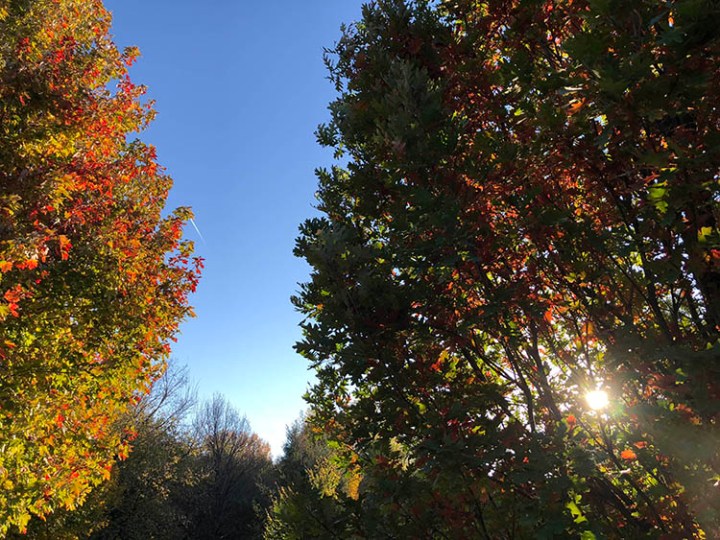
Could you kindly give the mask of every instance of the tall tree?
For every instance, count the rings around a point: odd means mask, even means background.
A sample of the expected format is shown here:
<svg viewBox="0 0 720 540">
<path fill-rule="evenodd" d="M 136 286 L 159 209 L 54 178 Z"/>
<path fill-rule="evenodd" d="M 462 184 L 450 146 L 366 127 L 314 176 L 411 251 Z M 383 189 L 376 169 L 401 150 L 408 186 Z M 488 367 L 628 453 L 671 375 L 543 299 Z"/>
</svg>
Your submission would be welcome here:
<svg viewBox="0 0 720 540">
<path fill-rule="evenodd" d="M 200 261 L 191 259 L 191 244 L 181 242 L 181 227 L 191 213 L 181 208 L 164 218 L 161 213 L 172 182 L 156 164 L 154 148 L 127 136 L 143 129 L 152 118 L 152 108 L 140 100 L 144 90 L 130 82 L 126 70 L 139 53 L 133 48 L 120 53 L 109 37 L 110 16 L 99 0 L 2 0 L 0 4 L 0 295 L 0 536 L 12 526 L 23 529 L 31 514 L 41 515 L 60 507 L 73 508 L 84 499 L 91 487 L 109 477 L 114 457 L 127 451 L 127 435 L 115 428 L 133 401 L 137 400 L 161 371 L 179 322 L 190 313 L 186 295 L 196 287 Z"/>
<path fill-rule="evenodd" d="M 347 160 L 347 166 L 319 171 L 321 217 L 303 224 L 296 252 L 315 268 L 295 303 L 307 317 L 299 349 L 317 369 L 318 383 L 309 395 L 316 417 L 364 468 L 361 501 L 392 535 L 495 538 L 572 536 L 621 538 L 698 537 L 720 535 L 720 505 L 706 494 L 718 477 L 720 259 L 718 60 L 720 55 L 720 11 L 715 3 L 693 0 L 635 2 L 630 10 L 619 1 L 379 1 L 365 6 L 362 21 L 346 30 L 329 65 L 340 96 L 330 107 L 333 121 L 318 130 L 319 139 Z M 609 396 L 609 406 L 585 398 L 597 389 Z"/>
<path fill-rule="evenodd" d="M 165 373 L 153 386 L 152 392 L 146 396 L 134 407 L 128 424 L 132 425 L 135 432 L 130 455 L 116 463 L 109 483 L 97 495 L 94 491 L 89 498 L 90 507 L 101 506 L 103 513 L 92 534 L 83 537 L 99 540 L 123 539 L 128 540 L 149 538 L 170 540 L 187 537 L 188 509 L 185 499 L 190 498 L 201 478 L 196 469 L 196 449 L 189 431 L 188 417 L 196 403 L 196 389 L 189 384 L 187 370 L 171 363 Z M 73 513 L 85 512 L 85 506 Z"/>
<path fill-rule="evenodd" d="M 255 538 L 260 536 L 263 513 L 262 508 L 267 505 L 262 488 L 264 477 L 269 471 L 272 464 L 269 445 L 250 429 L 249 423 L 222 395 L 216 395 L 201 406 L 195 418 L 194 429 L 198 447 L 198 456 L 195 467 L 201 478 L 200 483 L 189 502 L 193 505 L 189 536 L 193 538 Z"/>
</svg>

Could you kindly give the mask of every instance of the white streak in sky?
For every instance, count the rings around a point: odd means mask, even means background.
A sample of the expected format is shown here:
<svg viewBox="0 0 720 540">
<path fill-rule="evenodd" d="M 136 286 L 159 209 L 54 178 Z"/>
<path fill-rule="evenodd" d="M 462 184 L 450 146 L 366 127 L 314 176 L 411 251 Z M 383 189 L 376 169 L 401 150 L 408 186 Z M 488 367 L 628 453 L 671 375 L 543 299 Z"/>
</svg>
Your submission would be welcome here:
<svg viewBox="0 0 720 540">
<path fill-rule="evenodd" d="M 207 244 L 206 243 L 202 234 L 196 224 L 193 218 L 190 218 L 190 221 L 192 225 L 196 231 L 203 243 L 203 244 Z"/>
</svg>

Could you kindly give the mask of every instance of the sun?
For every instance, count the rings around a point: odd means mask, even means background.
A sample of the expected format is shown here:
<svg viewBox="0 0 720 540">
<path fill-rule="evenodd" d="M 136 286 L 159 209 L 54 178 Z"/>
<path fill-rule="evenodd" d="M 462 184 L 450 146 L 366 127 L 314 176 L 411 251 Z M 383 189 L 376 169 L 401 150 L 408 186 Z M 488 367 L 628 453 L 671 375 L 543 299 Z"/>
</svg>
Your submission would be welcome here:
<svg viewBox="0 0 720 540">
<path fill-rule="evenodd" d="M 585 397 L 588 405 L 591 409 L 599 411 L 606 408 L 609 404 L 609 397 L 607 393 L 603 390 L 597 390 L 588 392 Z"/>
</svg>

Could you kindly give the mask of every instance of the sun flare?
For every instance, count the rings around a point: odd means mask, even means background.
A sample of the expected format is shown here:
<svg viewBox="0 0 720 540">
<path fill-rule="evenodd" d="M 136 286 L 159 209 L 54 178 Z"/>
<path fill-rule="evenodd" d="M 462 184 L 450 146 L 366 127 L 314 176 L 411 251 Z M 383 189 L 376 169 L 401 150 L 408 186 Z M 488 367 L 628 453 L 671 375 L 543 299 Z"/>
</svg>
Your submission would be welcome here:
<svg viewBox="0 0 720 540">
<path fill-rule="evenodd" d="M 586 396 L 586 401 L 589 407 L 594 410 L 601 410 L 606 408 L 609 404 L 609 397 L 607 393 L 603 390 L 595 390 L 589 392 Z"/>
</svg>

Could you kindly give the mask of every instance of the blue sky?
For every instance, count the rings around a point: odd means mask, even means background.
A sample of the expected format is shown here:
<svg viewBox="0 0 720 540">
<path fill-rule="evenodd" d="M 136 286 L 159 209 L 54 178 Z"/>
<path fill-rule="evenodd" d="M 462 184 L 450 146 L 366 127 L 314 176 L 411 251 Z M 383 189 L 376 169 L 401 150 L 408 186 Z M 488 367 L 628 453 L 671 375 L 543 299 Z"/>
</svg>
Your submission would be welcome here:
<svg viewBox="0 0 720 540">
<path fill-rule="evenodd" d="M 204 242 L 190 226 L 185 234 L 196 243 L 196 252 L 207 260 L 201 284 L 192 301 L 198 317 L 185 323 L 172 355 L 182 364 L 186 363 L 203 399 L 219 391 L 248 418 L 254 431 L 270 442 L 276 455 L 281 449 L 286 427 L 305 407 L 302 397 L 311 376 L 304 361 L 291 347 L 300 338 L 299 317 L 288 299 L 308 277 L 309 268 L 291 255 L 299 223 L 314 213 L 315 168 L 332 164 L 331 151 L 318 147 L 313 133 L 318 124 L 328 119 L 327 104 L 336 96 L 322 61 L 323 47 L 331 47 L 340 38 L 340 25 L 360 18 L 361 0 L 278 0 L 269 2 L 176 0 L 105 0 L 113 15 L 113 34 L 119 47 L 137 45 L 143 54 L 130 73 L 134 83 L 147 85 L 149 97 L 156 101 L 157 119 L 141 138 L 157 146 L 159 159 L 175 181 L 168 206 L 191 205 Z"/>
</svg>

